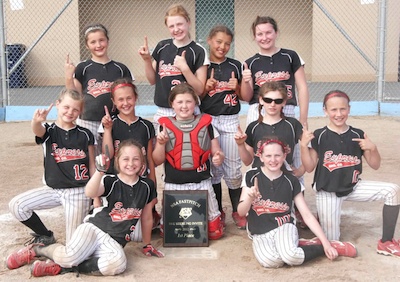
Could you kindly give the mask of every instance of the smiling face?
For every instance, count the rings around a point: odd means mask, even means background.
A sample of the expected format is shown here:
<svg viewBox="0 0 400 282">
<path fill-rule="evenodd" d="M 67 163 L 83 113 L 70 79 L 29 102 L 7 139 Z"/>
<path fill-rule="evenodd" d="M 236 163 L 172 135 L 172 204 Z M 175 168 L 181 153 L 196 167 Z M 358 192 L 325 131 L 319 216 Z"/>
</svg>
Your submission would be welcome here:
<svg viewBox="0 0 400 282">
<path fill-rule="evenodd" d="M 232 40 L 232 37 L 224 32 L 217 32 L 217 33 L 207 40 L 209 46 L 210 52 L 210 60 L 213 62 L 223 62 L 225 59 L 227 53 L 229 52 Z"/>
<path fill-rule="evenodd" d="M 142 151 L 139 147 L 132 145 L 128 145 L 119 148 L 116 158 L 116 169 L 119 173 L 130 177 L 139 175 L 143 167 L 144 163 L 144 159 Z"/>
<path fill-rule="evenodd" d="M 329 118 L 329 127 L 333 130 L 338 132 L 342 132 L 348 128 L 346 122 L 348 118 L 350 111 L 350 106 L 348 100 L 344 97 L 330 97 L 325 103 L 324 112 Z"/>
<path fill-rule="evenodd" d="M 112 96 L 112 100 L 114 104 L 119 111 L 119 113 L 122 117 L 125 116 L 130 116 L 135 114 L 135 111 L 134 113 L 137 97 L 138 96 L 136 96 L 133 88 L 129 86 L 124 86 L 119 88 L 114 91 Z"/>
<path fill-rule="evenodd" d="M 261 23 L 256 26 L 254 36 L 255 40 L 262 51 L 268 52 L 270 51 L 274 51 L 275 47 L 276 39 L 278 34 L 275 30 L 272 24 L 268 23 Z"/>
<path fill-rule="evenodd" d="M 171 106 L 173 109 L 176 115 L 176 119 L 179 120 L 189 120 L 193 118 L 195 109 L 196 103 L 192 94 L 188 93 L 185 93 L 181 94 L 177 94 L 172 102 Z"/>
<path fill-rule="evenodd" d="M 79 116 L 82 110 L 83 105 L 83 101 L 81 100 L 77 100 L 73 99 L 70 95 L 66 94 L 66 95 L 56 102 L 57 113 L 57 123 L 60 125 L 69 125 L 69 126 L 73 124 Z"/>
<path fill-rule="evenodd" d="M 103 59 L 103 58 L 108 56 L 107 53 L 108 45 L 109 41 L 105 33 L 101 30 L 95 30 L 97 31 L 89 32 L 87 35 L 86 45 L 90 52 L 91 52 L 92 56 L 93 59 L 98 60 Z"/>
<path fill-rule="evenodd" d="M 285 160 L 286 156 L 282 147 L 280 144 L 271 142 L 263 147 L 262 152 L 260 156 L 260 161 L 264 164 L 264 168 L 268 171 L 274 173 L 279 173 L 281 172 L 281 168 Z"/>
<path fill-rule="evenodd" d="M 189 35 L 190 22 L 189 22 L 182 16 L 177 15 L 175 16 L 169 16 L 166 20 L 166 24 L 172 38 L 176 41 L 182 44 L 184 44 L 190 40 Z"/>
</svg>

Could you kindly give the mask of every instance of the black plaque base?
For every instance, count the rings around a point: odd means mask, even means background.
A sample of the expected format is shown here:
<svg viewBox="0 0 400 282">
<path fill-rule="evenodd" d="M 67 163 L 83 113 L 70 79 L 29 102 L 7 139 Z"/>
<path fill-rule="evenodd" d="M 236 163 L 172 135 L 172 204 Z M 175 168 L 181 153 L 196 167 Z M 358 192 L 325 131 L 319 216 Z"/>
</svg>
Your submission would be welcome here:
<svg viewBox="0 0 400 282">
<path fill-rule="evenodd" d="M 186 247 L 192 246 L 203 247 L 209 245 L 208 238 L 208 207 L 207 200 L 208 192 L 204 190 L 196 191 L 188 191 L 164 190 L 163 199 L 163 218 L 164 232 L 163 247 L 187 246 Z"/>
</svg>

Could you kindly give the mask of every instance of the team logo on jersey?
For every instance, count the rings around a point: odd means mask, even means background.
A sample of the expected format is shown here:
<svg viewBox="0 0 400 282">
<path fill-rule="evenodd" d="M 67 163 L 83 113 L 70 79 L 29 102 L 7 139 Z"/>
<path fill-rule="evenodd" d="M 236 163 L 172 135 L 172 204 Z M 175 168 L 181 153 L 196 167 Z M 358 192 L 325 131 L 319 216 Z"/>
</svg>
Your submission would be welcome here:
<svg viewBox="0 0 400 282">
<path fill-rule="evenodd" d="M 356 156 L 346 155 L 341 154 L 341 153 L 337 155 L 332 153 L 334 152 L 332 151 L 326 151 L 324 155 L 323 164 L 324 168 L 325 167 L 331 172 L 337 169 L 349 167 L 352 167 L 360 164 L 361 160 Z"/>
<path fill-rule="evenodd" d="M 270 81 L 285 81 L 290 79 L 290 74 L 288 71 L 284 71 L 272 72 L 264 73 L 263 71 L 259 71 L 255 73 L 255 84 L 259 86 L 260 88 L 265 82 Z"/>
<path fill-rule="evenodd" d="M 58 144 L 54 143 L 53 142 L 52 147 L 53 152 L 51 153 L 56 163 L 71 161 L 83 159 L 87 158 L 86 157 L 86 152 L 80 149 L 74 149 L 60 148 L 59 149 Z"/>
<path fill-rule="evenodd" d="M 91 95 L 95 98 L 96 98 L 101 95 L 106 93 L 110 93 L 111 89 L 111 86 L 112 82 L 106 81 L 97 82 L 97 80 L 96 79 L 92 79 L 88 81 L 87 93 Z"/>
<path fill-rule="evenodd" d="M 254 201 L 252 205 L 252 209 L 255 211 L 258 216 L 262 214 L 285 213 L 291 208 L 287 205 L 287 203 L 271 201 L 270 199 L 264 200 L 259 198 L 259 199 Z"/>
<path fill-rule="evenodd" d="M 113 222 L 119 222 L 127 220 L 138 219 L 140 218 L 142 211 L 141 209 L 135 208 L 123 208 L 123 203 L 121 202 L 115 202 L 114 207 L 109 214 Z"/>
<path fill-rule="evenodd" d="M 232 90 L 229 86 L 228 87 L 229 83 L 225 81 L 218 81 L 217 84 L 214 89 L 209 92 L 208 95 L 209 97 L 213 97 L 215 94 L 222 93 L 226 91 L 232 91 Z"/>
<path fill-rule="evenodd" d="M 177 76 L 182 74 L 179 68 L 176 67 L 170 63 L 168 64 L 164 64 L 164 62 L 162 59 L 159 64 L 159 71 L 158 73 L 161 79 L 166 76 Z"/>
</svg>

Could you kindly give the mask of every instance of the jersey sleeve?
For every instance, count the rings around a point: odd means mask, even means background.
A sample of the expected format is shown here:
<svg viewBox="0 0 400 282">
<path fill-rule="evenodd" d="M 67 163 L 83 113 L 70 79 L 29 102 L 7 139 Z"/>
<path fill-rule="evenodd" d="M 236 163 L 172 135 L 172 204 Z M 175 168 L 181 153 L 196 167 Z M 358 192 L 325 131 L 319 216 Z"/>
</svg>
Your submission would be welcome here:
<svg viewBox="0 0 400 282">
<path fill-rule="evenodd" d="M 292 59 L 293 57 L 292 66 L 293 74 L 301 67 L 305 64 L 304 63 L 298 54 L 294 51 L 292 51 Z"/>
<path fill-rule="evenodd" d="M 254 136 L 253 135 L 252 128 L 253 128 L 252 124 L 253 123 L 249 124 L 249 127 L 248 125 L 245 132 L 247 136 L 245 143 L 250 146 L 253 147 Z"/>
<path fill-rule="evenodd" d="M 83 86 L 84 76 L 83 71 L 85 64 L 84 64 L 86 61 L 82 62 L 81 62 L 76 66 L 74 76 L 75 80 L 76 78 Z"/>
<path fill-rule="evenodd" d="M 42 137 L 36 136 L 35 135 L 35 140 L 36 144 L 43 144 L 45 141 L 49 136 L 49 132 L 48 132 L 50 125 L 48 123 L 44 123 L 43 125 L 45 128 L 45 133 Z"/>
</svg>

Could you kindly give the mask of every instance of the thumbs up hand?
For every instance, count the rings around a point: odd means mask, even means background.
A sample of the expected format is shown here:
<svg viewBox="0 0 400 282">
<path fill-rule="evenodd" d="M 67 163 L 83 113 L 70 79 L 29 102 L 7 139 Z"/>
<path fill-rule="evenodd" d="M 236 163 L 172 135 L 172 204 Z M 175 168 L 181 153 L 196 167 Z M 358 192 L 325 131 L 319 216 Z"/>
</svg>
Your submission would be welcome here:
<svg viewBox="0 0 400 282">
<path fill-rule="evenodd" d="M 173 65 L 183 72 L 188 69 L 189 69 L 189 67 L 186 60 L 186 50 L 183 50 L 182 54 L 180 55 L 176 55 L 174 60 Z"/>
<path fill-rule="evenodd" d="M 224 157 L 225 157 L 223 152 L 221 151 L 217 151 L 212 157 L 212 162 L 215 166 L 219 166 L 223 163 Z"/>
<path fill-rule="evenodd" d="M 235 76 L 235 72 L 233 71 L 232 70 L 231 77 L 228 82 L 228 87 L 233 90 L 236 90 L 238 86 L 238 81 L 236 77 Z"/>
<path fill-rule="evenodd" d="M 246 83 L 248 83 L 252 81 L 252 75 L 251 71 L 248 67 L 247 63 L 245 62 L 243 63 L 242 80 Z"/>
</svg>

